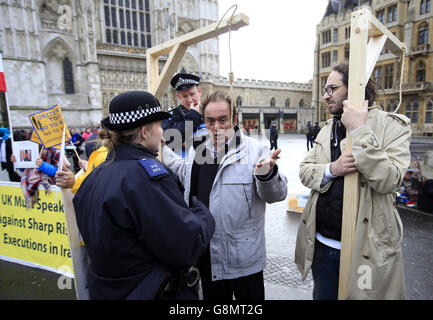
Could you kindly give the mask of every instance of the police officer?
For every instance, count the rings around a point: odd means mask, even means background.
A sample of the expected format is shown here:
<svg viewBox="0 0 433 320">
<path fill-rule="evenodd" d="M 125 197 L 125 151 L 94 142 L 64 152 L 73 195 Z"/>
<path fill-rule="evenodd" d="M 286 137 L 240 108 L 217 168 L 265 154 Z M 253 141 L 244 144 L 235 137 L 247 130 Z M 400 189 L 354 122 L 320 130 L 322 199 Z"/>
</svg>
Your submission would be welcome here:
<svg viewBox="0 0 433 320">
<path fill-rule="evenodd" d="M 177 142 L 168 130 L 169 129 L 176 129 L 181 134 L 182 140 L 182 150 L 188 149 L 188 146 L 194 145 L 195 146 L 202 141 L 201 137 L 205 136 L 207 133 L 206 127 L 202 119 L 201 102 L 202 89 L 199 84 L 200 77 L 192 74 L 184 73 L 178 73 L 171 80 L 171 85 L 176 91 L 176 97 L 180 100 L 180 105 L 173 109 L 169 110 L 172 116 L 168 119 L 163 121 L 162 127 L 165 132 L 164 135 L 167 141 L 167 145 L 180 149 L 180 145 L 172 146 L 173 141 Z M 188 121 L 192 131 L 189 132 L 186 125 Z"/>
<path fill-rule="evenodd" d="M 86 246 L 90 261 L 87 281 L 91 299 L 198 299 L 197 289 L 198 271 L 192 267 L 209 244 L 215 228 L 215 223 L 208 209 L 199 200 L 194 200 L 190 208 L 186 205 L 178 181 L 169 169 L 156 159 L 161 143 L 162 131 L 160 122 L 170 116 L 167 112 L 163 112 L 157 99 L 149 93 L 140 91 L 119 94 L 109 104 L 109 117 L 102 121 L 109 131 L 109 138 L 103 141 L 108 150 L 107 160 L 97 167 L 84 181 L 73 200 L 78 226 Z"/>
</svg>

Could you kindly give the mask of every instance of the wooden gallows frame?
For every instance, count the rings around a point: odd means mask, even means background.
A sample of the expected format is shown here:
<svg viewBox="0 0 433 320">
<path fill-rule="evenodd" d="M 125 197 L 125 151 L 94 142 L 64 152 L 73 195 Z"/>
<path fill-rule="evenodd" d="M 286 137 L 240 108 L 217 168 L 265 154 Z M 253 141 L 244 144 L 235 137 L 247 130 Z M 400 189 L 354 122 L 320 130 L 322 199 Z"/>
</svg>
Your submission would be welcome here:
<svg viewBox="0 0 433 320">
<path fill-rule="evenodd" d="M 351 28 L 350 49 L 349 70 L 348 99 L 356 108 L 362 108 L 365 97 L 365 89 L 378 58 L 386 43 L 386 48 L 395 53 L 406 53 L 406 46 L 384 26 L 377 18 L 373 16 L 369 8 L 364 8 L 351 13 Z M 342 228 L 339 285 L 339 292 L 338 296 L 339 300 L 347 299 L 349 291 L 349 279 L 352 254 L 359 203 L 359 173 L 357 172 L 352 174 L 345 176 L 344 185 L 343 215 Z M 347 139 L 346 152 L 352 152 L 352 139 L 348 132 Z"/>
<path fill-rule="evenodd" d="M 243 14 L 239 14 L 231 18 L 223 20 L 219 23 L 215 23 L 163 43 L 147 50 L 147 65 L 148 89 L 159 101 L 161 99 L 180 63 L 188 47 L 197 43 L 220 35 L 230 31 L 236 30 L 249 24 L 249 18 Z M 169 57 L 160 75 L 159 70 L 158 57 L 169 54 Z"/>
</svg>

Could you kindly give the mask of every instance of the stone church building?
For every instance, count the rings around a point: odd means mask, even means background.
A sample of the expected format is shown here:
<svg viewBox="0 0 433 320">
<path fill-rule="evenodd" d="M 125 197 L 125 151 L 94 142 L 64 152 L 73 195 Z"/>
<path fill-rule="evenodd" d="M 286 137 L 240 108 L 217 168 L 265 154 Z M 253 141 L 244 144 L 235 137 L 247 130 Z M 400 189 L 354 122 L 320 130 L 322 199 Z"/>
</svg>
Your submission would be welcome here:
<svg viewBox="0 0 433 320">
<path fill-rule="evenodd" d="M 0 0 L 0 52 L 3 58 L 13 128 L 31 128 L 27 116 L 57 104 L 61 106 L 69 127 L 83 128 L 90 127 L 107 115 L 109 103 L 114 96 L 124 91 L 137 90 L 147 90 L 146 59 L 146 49 L 218 21 L 218 0 Z M 311 102 L 312 83 L 284 83 L 246 79 L 238 79 L 233 85 L 237 105 L 241 113 L 242 124 L 260 129 L 268 128 L 271 121 L 277 120 L 280 131 L 298 131 L 309 121 L 314 121 L 315 112 Z M 220 89 L 229 90 L 228 79 L 219 75 L 219 43 L 217 37 L 189 47 L 178 70 L 200 75 L 205 93 Z M 164 108 L 175 106 L 177 102 L 173 90 L 169 87 L 161 102 Z M 167 58 L 162 58 L 160 62 L 161 70 Z"/>
</svg>

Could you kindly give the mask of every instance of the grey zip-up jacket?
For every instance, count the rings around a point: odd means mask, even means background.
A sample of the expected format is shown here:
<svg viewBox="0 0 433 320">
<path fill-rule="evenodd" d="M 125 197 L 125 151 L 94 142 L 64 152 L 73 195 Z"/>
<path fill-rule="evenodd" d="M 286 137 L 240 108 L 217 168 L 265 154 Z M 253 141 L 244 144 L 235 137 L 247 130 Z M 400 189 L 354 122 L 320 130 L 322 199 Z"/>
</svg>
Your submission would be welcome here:
<svg viewBox="0 0 433 320">
<path fill-rule="evenodd" d="M 266 266 L 265 232 L 264 233 L 266 203 L 272 203 L 284 200 L 287 195 L 287 179 L 279 172 L 269 181 L 261 181 L 254 176 L 253 171 L 258 162 L 270 156 L 269 147 L 247 136 L 241 135 L 241 142 L 239 146 L 232 149 L 223 157 L 213 184 L 209 199 L 209 209 L 216 222 L 215 232 L 210 244 L 212 280 L 233 279 L 253 274 L 262 271 Z M 191 148 L 187 158 L 182 159 L 165 146 L 162 153 L 163 162 L 178 176 L 185 188 L 184 199 L 188 204 L 191 185 L 191 174 L 193 161 L 195 157 L 195 150 Z M 213 150 L 212 142 L 209 138 L 205 143 L 208 150 Z"/>
</svg>

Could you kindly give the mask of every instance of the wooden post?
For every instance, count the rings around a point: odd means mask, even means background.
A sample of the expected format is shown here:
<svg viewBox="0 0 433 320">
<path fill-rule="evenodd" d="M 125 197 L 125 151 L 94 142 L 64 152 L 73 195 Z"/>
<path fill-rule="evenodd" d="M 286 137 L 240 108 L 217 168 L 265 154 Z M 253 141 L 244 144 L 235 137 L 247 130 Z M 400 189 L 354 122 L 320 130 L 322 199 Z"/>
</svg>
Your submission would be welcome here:
<svg viewBox="0 0 433 320">
<path fill-rule="evenodd" d="M 65 215 L 65 219 L 72 259 L 72 264 L 74 275 L 74 281 L 77 300 L 89 300 L 89 295 L 87 285 L 87 273 L 89 266 L 89 262 L 86 249 L 81 243 L 81 238 L 76 219 L 75 211 L 72 200 L 74 196 L 70 189 L 66 189 L 60 188 L 63 201 Z M 56 186 L 56 193 L 59 188 Z M 79 177 L 77 173 L 76 178 Z"/>
<path fill-rule="evenodd" d="M 367 59 L 368 21 L 368 16 L 359 11 L 352 13 L 351 32 L 350 47 L 348 100 L 356 107 L 361 108 L 364 101 L 366 80 L 365 75 Z M 355 228 L 359 202 L 359 188 L 358 184 L 359 176 L 357 172 L 344 177 L 344 191 L 343 210 L 342 227 L 340 265 L 339 284 L 339 299 L 343 299 L 347 297 L 351 256 L 355 232 Z M 346 134 L 347 139 L 346 152 L 352 152 L 352 143 L 350 133 Z"/>
<path fill-rule="evenodd" d="M 404 45 L 373 16 L 368 8 L 365 8 L 352 13 L 351 30 L 349 72 L 348 95 L 348 99 L 356 108 L 362 108 L 365 97 L 365 88 L 368 82 L 380 53 L 384 46 L 387 39 L 391 40 L 389 49 L 406 51 Z M 345 176 L 341 244 L 339 284 L 339 299 L 346 299 L 349 292 L 350 269 L 359 202 L 359 172 Z M 349 132 L 347 132 L 347 137 L 346 152 L 352 152 L 352 140 Z M 367 44 L 369 35 L 371 38 Z"/>
<path fill-rule="evenodd" d="M 164 43 L 148 49 L 147 52 L 147 66 L 148 90 L 153 93 L 158 100 L 162 99 L 163 94 L 168 86 L 170 80 L 180 63 L 184 54 L 189 46 L 218 36 L 232 30 L 237 30 L 240 28 L 249 24 L 249 18 L 243 14 L 239 14 L 230 19 L 223 20 L 221 23 L 215 23 L 168 41 Z M 169 53 L 169 57 L 160 76 L 159 74 L 158 57 Z"/>
</svg>

